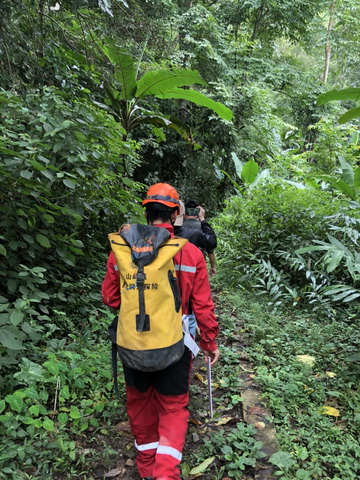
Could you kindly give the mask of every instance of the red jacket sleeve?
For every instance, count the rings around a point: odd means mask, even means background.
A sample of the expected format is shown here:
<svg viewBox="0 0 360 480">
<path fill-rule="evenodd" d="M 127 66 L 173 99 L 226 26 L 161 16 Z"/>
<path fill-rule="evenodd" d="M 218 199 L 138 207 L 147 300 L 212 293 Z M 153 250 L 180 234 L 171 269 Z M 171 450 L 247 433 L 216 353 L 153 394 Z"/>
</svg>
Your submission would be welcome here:
<svg viewBox="0 0 360 480">
<path fill-rule="evenodd" d="M 205 259 L 201 253 L 197 264 L 193 286 L 190 297 L 190 300 L 200 331 L 201 338 L 200 343 L 200 347 L 205 350 L 212 351 L 216 350 L 217 346 L 216 339 L 219 328 L 214 311 L 214 307 L 212 299 L 206 264 Z"/>
<path fill-rule="evenodd" d="M 102 284 L 102 298 L 104 303 L 109 306 L 115 308 L 119 308 L 121 303 L 120 288 L 120 276 L 116 262 L 113 252 L 111 252 L 108 258 L 106 268 L 106 274 Z"/>
</svg>

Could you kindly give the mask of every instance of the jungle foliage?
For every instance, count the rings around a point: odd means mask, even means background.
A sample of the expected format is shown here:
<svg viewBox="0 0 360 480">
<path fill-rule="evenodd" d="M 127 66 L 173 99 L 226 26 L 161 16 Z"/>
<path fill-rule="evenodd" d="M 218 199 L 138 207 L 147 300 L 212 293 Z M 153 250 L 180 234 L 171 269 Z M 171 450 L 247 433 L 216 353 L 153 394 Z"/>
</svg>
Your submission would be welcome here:
<svg viewBox="0 0 360 480">
<path fill-rule="evenodd" d="M 224 334 L 235 336 L 242 327 L 242 338 L 247 344 L 245 351 L 256 367 L 254 374 L 268 405 L 271 410 L 271 421 L 275 424 L 280 450 L 271 455 L 269 460 L 274 466 L 274 476 L 288 480 L 357 479 L 359 466 L 359 450 L 358 443 L 360 412 L 360 399 L 358 386 L 359 366 L 359 315 L 354 312 L 339 316 L 336 321 L 331 321 L 325 316 L 319 316 L 318 312 L 306 313 L 292 310 L 275 312 L 269 308 L 266 297 L 260 299 L 247 292 L 236 293 L 222 290 L 220 306 Z M 257 406 L 259 415 L 262 409 Z M 240 322 L 234 324 L 234 318 Z"/>
<path fill-rule="evenodd" d="M 106 446 L 98 461 L 110 466 L 113 453 L 105 438 L 116 410 L 124 407 L 113 400 L 108 364 L 106 326 L 110 313 L 102 307 L 99 291 L 108 249 L 106 235 L 128 221 L 143 221 L 140 200 L 147 185 L 160 180 L 176 185 L 183 199 L 196 198 L 213 220 L 219 239 L 217 280 L 221 286 L 263 294 L 270 308 L 319 316 L 324 322 L 352 318 L 358 313 L 360 290 L 359 240 L 360 236 L 359 93 L 358 73 L 360 62 L 360 2 L 345 0 L 338 3 L 324 0 L 287 1 L 251 0 L 247 2 L 168 0 L 35 0 L 3 0 L 0 5 L 0 252 L 1 293 L 0 298 L 0 431 L 1 435 L 0 478 L 55 478 L 65 471 L 77 479 L 87 468 L 87 452 L 73 439 L 92 434 Z M 283 478 L 301 478 L 289 467 Z"/>
</svg>

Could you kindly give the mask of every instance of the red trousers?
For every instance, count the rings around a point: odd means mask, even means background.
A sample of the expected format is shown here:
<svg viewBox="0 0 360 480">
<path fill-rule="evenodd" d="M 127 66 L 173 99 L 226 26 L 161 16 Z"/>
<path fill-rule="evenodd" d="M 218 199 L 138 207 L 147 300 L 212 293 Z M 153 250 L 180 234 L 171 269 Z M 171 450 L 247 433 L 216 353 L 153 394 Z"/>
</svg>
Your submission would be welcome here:
<svg viewBox="0 0 360 480">
<path fill-rule="evenodd" d="M 141 477 L 153 476 L 154 479 L 175 480 L 180 480 L 179 465 L 181 461 L 185 438 L 188 425 L 189 375 L 191 364 L 191 354 L 187 348 L 182 358 L 176 363 L 159 372 L 139 372 L 124 366 L 124 370 L 126 382 L 127 404 L 127 410 L 132 432 L 135 438 L 135 445 L 138 451 L 137 460 L 137 467 Z"/>
</svg>

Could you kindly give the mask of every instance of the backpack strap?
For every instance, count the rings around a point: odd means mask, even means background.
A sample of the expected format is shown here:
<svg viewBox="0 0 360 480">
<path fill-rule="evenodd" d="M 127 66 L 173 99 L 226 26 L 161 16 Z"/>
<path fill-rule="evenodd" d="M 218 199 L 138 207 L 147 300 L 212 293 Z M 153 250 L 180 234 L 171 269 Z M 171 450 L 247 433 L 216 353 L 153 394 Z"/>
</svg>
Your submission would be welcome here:
<svg viewBox="0 0 360 480">
<path fill-rule="evenodd" d="M 149 331 L 150 329 L 150 320 L 149 315 L 146 314 L 145 307 L 145 297 L 144 299 L 145 281 L 144 266 L 141 262 L 139 265 L 138 263 L 138 268 L 136 286 L 138 287 L 139 307 L 139 314 L 136 315 L 136 329 L 138 332 Z"/>
</svg>

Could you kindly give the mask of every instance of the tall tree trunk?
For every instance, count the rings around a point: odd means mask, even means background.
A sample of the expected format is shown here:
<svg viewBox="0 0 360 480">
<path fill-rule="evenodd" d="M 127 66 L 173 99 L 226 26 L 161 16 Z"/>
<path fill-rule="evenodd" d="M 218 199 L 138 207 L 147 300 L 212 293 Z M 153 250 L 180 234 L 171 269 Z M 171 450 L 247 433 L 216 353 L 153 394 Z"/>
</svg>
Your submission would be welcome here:
<svg viewBox="0 0 360 480">
<path fill-rule="evenodd" d="M 330 8 L 330 15 L 327 32 L 325 47 L 325 60 L 323 76 L 323 81 L 326 85 L 327 82 L 329 71 L 331 52 L 331 34 L 333 27 L 334 23 L 334 19 L 335 1 L 337 0 L 332 0 L 332 2 Z"/>
<path fill-rule="evenodd" d="M 179 111 L 178 115 L 180 119 L 184 122 L 186 122 L 188 117 L 188 100 L 181 99 L 179 106 Z M 179 12 L 184 13 L 188 11 L 192 6 L 192 0 L 179 0 L 178 3 Z M 179 51 L 183 50 L 186 51 L 186 49 L 183 42 L 185 37 L 184 31 L 180 27 L 179 34 Z M 187 63 L 188 55 L 184 53 L 183 67 L 187 69 Z"/>
<path fill-rule="evenodd" d="M 251 41 L 254 41 L 257 37 L 261 22 L 263 18 L 264 10 L 264 5 L 262 4 L 258 9 L 256 13 L 256 16 L 251 37 Z"/>
<path fill-rule="evenodd" d="M 44 45 L 45 41 L 44 22 L 45 4 L 45 0 L 39 0 L 39 22 L 40 38 L 39 53 L 39 57 L 42 58 L 44 57 Z"/>
</svg>

